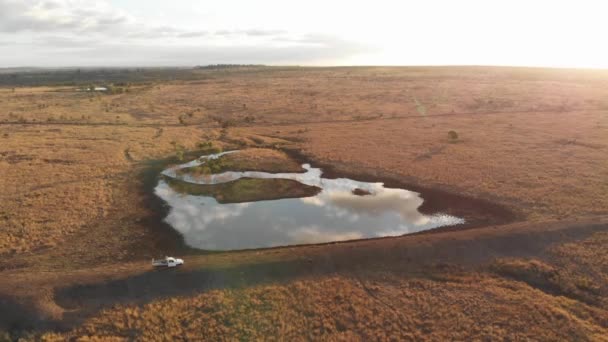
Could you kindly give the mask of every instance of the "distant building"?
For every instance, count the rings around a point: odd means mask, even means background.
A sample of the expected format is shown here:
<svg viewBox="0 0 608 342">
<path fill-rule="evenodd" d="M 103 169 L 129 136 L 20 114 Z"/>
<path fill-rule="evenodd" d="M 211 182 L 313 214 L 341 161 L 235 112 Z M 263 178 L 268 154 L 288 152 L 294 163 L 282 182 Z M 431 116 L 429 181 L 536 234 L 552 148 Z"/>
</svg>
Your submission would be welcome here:
<svg viewBox="0 0 608 342">
<path fill-rule="evenodd" d="M 77 89 L 78 91 L 93 92 L 93 91 L 98 92 L 107 92 L 108 90 L 108 88 L 107 87 L 97 86 L 93 86 L 89 87 Z"/>
</svg>

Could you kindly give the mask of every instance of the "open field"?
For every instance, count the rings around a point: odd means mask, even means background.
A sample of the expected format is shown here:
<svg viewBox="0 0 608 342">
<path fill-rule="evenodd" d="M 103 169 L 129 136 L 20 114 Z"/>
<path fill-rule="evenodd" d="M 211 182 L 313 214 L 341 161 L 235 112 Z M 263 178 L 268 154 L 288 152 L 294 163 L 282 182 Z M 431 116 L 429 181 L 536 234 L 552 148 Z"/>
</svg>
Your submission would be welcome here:
<svg viewBox="0 0 608 342">
<path fill-rule="evenodd" d="M 223 339 L 434 340 L 608 340 L 608 71 L 473 67 L 407 68 L 376 68 L 257 68 L 238 70 L 195 70 L 170 81 L 160 77 L 133 81 L 123 93 L 108 94 L 81 92 L 70 86 L 0 87 L 0 269 L 0 338 L 129 340 L 135 336 L 153 340 Z M 210 146 L 227 149 L 258 147 L 242 165 L 262 169 L 279 167 L 298 168 L 294 160 L 311 162 L 331 175 L 386 182 L 423 193 L 423 211 L 442 211 L 467 217 L 467 226 L 400 237 L 329 244 L 223 253 L 206 253 L 188 248 L 162 220 L 167 209 L 151 194 L 159 171 L 166 165 L 189 159 Z M 183 256 L 187 264 L 178 270 L 152 271 L 148 259 L 166 254 Z"/>
</svg>

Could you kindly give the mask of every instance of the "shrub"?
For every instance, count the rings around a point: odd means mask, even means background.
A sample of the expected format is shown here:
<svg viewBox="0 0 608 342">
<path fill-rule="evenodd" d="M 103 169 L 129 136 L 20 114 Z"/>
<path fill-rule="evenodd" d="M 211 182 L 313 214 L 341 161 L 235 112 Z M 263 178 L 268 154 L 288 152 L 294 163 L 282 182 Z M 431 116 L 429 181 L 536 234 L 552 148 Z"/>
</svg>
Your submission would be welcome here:
<svg viewBox="0 0 608 342">
<path fill-rule="evenodd" d="M 177 160 L 181 161 L 184 159 L 185 153 L 185 147 L 175 141 L 171 141 L 171 145 L 173 146 L 175 152 L 175 156 Z"/>
<path fill-rule="evenodd" d="M 458 133 L 456 131 L 452 130 L 451 129 L 448 133 L 448 138 L 450 142 L 454 142 L 458 140 L 459 138 Z"/>
<path fill-rule="evenodd" d="M 212 173 L 217 173 L 221 172 L 224 166 L 224 163 L 222 158 L 217 158 L 215 159 L 210 159 L 206 162 L 207 166 L 211 172 Z"/>
<path fill-rule="evenodd" d="M 208 159 L 202 164 L 198 166 L 191 168 L 190 171 L 196 174 L 201 175 L 206 175 L 219 173 L 223 171 L 225 167 L 224 159 L 220 158 L 214 159 Z"/>
<path fill-rule="evenodd" d="M 114 85 L 106 85 L 105 88 L 107 89 L 106 93 L 110 95 L 116 94 L 120 94 L 124 93 L 124 88 L 122 87 L 117 87 Z"/>
<path fill-rule="evenodd" d="M 209 141 L 205 141 L 207 142 L 199 142 L 198 147 L 203 153 L 208 154 L 214 154 L 222 152 L 222 148 L 215 146 L 214 146 L 213 142 Z"/>
<path fill-rule="evenodd" d="M 232 119 L 225 119 L 227 120 L 222 120 L 220 123 L 221 127 L 225 129 L 236 126 L 236 122 Z"/>
<path fill-rule="evenodd" d="M 180 149 L 176 151 L 176 157 L 179 161 L 183 161 L 184 157 L 184 151 Z"/>
<path fill-rule="evenodd" d="M 426 106 L 421 103 L 415 96 L 414 99 L 414 100 L 417 112 L 421 115 L 424 116 L 426 116 L 427 112 L 427 110 Z"/>
</svg>

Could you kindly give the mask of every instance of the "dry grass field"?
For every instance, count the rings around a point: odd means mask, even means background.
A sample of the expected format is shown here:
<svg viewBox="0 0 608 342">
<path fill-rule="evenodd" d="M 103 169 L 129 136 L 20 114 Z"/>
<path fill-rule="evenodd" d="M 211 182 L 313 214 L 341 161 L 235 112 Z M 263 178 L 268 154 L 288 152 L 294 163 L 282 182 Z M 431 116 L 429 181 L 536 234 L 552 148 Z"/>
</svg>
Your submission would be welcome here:
<svg viewBox="0 0 608 342">
<path fill-rule="evenodd" d="M 310 340 L 553 340 L 604 341 L 608 339 L 608 80 L 607 71 L 476 67 L 363 68 L 258 68 L 228 71 L 196 70 L 186 79 L 131 84 L 122 94 L 87 93 L 68 86 L 0 87 L 0 339 L 49 340 Z M 387 182 L 421 192 L 426 201 L 423 210 L 439 209 L 466 217 L 468 226 L 400 237 L 329 244 L 223 253 L 206 253 L 188 248 L 162 220 L 167 210 L 151 193 L 161 168 L 194 157 L 210 145 L 224 149 L 253 148 L 241 164 L 265 170 L 266 164 L 297 169 L 296 161 L 309 161 L 324 168 L 328 175 Z M 185 257 L 187 265 L 177 270 L 153 271 L 148 260 L 166 253 Z"/>
</svg>

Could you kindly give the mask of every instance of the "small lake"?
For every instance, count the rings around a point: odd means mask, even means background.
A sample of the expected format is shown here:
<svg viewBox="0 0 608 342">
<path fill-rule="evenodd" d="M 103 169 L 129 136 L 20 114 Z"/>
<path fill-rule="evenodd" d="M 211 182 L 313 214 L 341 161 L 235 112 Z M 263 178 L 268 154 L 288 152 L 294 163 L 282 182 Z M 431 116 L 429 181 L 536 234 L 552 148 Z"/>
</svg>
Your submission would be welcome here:
<svg viewBox="0 0 608 342">
<path fill-rule="evenodd" d="M 387 188 L 381 183 L 355 181 L 347 178 L 329 179 L 322 177 L 322 170 L 307 164 L 302 165 L 306 172 L 299 173 L 233 172 L 202 176 L 193 176 L 176 172 L 180 169 L 201 165 L 210 159 L 218 158 L 226 154 L 239 152 L 233 151 L 201 157 L 196 160 L 166 169 L 162 172 L 163 176 L 154 192 L 171 207 L 165 221 L 183 235 L 186 244 L 192 247 L 205 250 L 234 250 L 329 242 L 402 235 L 445 226 L 464 224 L 464 219 L 439 213 L 427 216 L 417 211 L 423 202 L 418 193 L 403 189 Z M 170 184 L 173 180 L 188 184 L 211 187 L 252 179 L 279 179 L 299 182 L 304 186 L 321 188 L 316 195 L 298 198 L 288 198 L 237 203 L 219 203 L 215 196 L 195 195 L 180 191 Z"/>
</svg>

